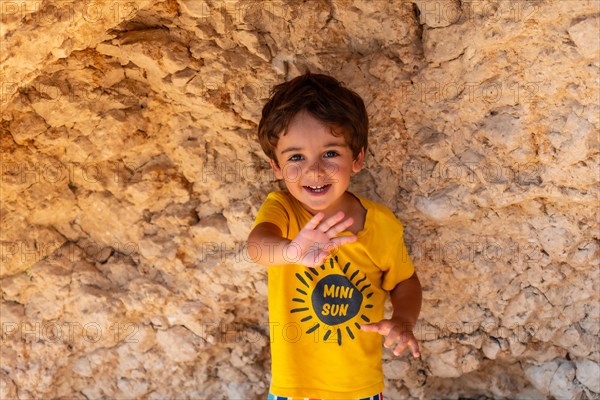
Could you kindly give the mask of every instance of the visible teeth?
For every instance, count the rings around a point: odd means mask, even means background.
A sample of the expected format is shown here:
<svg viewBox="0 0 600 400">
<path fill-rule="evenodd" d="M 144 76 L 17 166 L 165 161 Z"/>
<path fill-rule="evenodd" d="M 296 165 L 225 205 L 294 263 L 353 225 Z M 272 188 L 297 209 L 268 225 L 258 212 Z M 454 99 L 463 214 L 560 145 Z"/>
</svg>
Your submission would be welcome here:
<svg viewBox="0 0 600 400">
<path fill-rule="evenodd" d="M 325 190 L 325 188 L 329 186 L 327 183 L 326 185 L 318 186 L 306 186 L 309 188 L 313 191 L 316 192 L 321 192 Z"/>
</svg>

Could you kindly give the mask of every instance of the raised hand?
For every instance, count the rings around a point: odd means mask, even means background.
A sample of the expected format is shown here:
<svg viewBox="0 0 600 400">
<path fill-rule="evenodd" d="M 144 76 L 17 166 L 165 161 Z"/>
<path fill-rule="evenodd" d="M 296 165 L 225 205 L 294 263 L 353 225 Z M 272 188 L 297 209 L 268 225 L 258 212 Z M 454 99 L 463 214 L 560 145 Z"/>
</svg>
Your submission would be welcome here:
<svg viewBox="0 0 600 400">
<path fill-rule="evenodd" d="M 408 346 L 411 350 L 412 355 L 416 358 L 420 356 L 420 351 L 418 343 L 412 331 L 411 327 L 407 324 L 392 318 L 393 319 L 385 319 L 376 323 L 360 325 L 362 330 L 368 332 L 376 332 L 385 337 L 384 346 L 393 350 L 394 355 L 399 356 Z"/>
<path fill-rule="evenodd" d="M 295 263 L 304 265 L 313 268 L 322 264 L 332 250 L 344 244 L 350 243 L 356 241 L 356 236 L 352 235 L 336 237 L 335 236 L 352 225 L 353 219 L 350 217 L 344 220 L 344 213 L 340 211 L 334 215 L 323 221 L 324 213 L 320 212 L 315 215 L 304 227 L 292 241 L 288 244 L 284 250 L 288 257 Z"/>
</svg>

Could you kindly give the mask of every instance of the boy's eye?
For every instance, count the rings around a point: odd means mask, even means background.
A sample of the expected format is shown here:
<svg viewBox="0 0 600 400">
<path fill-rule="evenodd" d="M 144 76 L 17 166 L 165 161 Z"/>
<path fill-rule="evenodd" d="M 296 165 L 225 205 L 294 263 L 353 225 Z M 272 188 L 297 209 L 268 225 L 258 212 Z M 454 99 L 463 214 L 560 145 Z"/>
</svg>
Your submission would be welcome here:
<svg viewBox="0 0 600 400">
<path fill-rule="evenodd" d="M 300 161 L 302 158 L 302 156 L 298 154 L 295 154 L 293 155 L 287 160 L 292 161 Z"/>
<path fill-rule="evenodd" d="M 339 153 L 335 151 L 328 151 L 323 155 L 327 158 L 335 157 L 339 155 Z"/>
</svg>

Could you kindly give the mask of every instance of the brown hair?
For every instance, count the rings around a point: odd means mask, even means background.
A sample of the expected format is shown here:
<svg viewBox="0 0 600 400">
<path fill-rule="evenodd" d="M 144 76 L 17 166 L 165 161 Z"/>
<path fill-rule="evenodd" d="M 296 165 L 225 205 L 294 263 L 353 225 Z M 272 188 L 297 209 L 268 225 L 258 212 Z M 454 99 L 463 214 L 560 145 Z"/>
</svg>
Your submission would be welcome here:
<svg viewBox="0 0 600 400">
<path fill-rule="evenodd" d="M 266 155 L 277 163 L 274 150 L 277 145 L 280 135 L 285 133 L 292 118 L 300 111 L 307 111 L 315 118 L 330 126 L 332 134 L 336 136 L 343 135 L 353 152 L 353 159 L 358 156 L 362 147 L 366 152 L 368 143 L 368 117 L 364 103 L 360 96 L 352 90 L 343 87 L 341 83 L 334 78 L 326 75 L 307 73 L 285 82 L 274 87 L 270 98 L 263 108 L 262 115 L 258 128 L 258 137 L 261 146 Z"/>
</svg>

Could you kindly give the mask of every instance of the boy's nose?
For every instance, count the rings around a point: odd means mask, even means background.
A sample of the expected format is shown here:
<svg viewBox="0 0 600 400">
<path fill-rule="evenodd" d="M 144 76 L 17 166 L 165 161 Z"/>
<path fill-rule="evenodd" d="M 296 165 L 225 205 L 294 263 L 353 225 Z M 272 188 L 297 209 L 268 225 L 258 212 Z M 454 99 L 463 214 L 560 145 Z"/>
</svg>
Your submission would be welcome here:
<svg viewBox="0 0 600 400">
<path fill-rule="evenodd" d="M 313 176 L 313 178 L 316 182 L 320 178 L 324 176 L 326 172 L 326 168 L 323 162 L 319 160 L 311 164 L 308 170 L 308 174 Z"/>
</svg>

